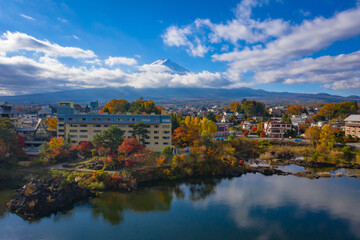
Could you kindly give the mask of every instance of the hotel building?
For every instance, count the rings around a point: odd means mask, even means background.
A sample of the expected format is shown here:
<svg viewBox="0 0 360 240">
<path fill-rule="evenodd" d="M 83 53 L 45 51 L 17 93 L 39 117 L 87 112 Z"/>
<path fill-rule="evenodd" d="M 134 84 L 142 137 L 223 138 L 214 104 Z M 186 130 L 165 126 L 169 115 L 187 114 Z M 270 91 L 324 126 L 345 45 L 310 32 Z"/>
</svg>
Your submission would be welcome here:
<svg viewBox="0 0 360 240">
<path fill-rule="evenodd" d="M 70 139 L 71 144 L 77 144 L 83 141 L 92 141 L 95 135 L 99 134 L 115 125 L 124 131 L 124 138 L 132 138 L 133 128 L 134 124 L 138 122 L 143 122 L 148 131 L 148 136 L 145 140 L 146 147 L 150 148 L 155 152 L 160 152 L 166 146 L 171 146 L 171 116 L 169 115 L 158 115 L 153 114 L 141 115 L 123 114 L 119 115 L 111 114 L 74 114 L 74 109 L 72 103 L 63 102 L 59 104 L 57 118 L 58 123 L 57 128 L 57 136 L 62 137 L 66 139 Z"/>
</svg>

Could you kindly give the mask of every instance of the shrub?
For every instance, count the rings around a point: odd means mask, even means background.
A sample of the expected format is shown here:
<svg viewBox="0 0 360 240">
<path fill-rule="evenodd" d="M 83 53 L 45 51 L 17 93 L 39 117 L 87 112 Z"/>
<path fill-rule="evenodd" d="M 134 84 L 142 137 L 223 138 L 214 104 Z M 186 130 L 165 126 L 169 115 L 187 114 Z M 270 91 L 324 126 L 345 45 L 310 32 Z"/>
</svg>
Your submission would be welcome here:
<svg viewBox="0 0 360 240">
<path fill-rule="evenodd" d="M 173 159 L 172 160 L 172 167 L 174 168 L 183 167 L 185 163 L 185 155 L 174 155 Z"/>
<path fill-rule="evenodd" d="M 274 157 L 270 152 L 266 152 L 262 154 L 258 157 L 262 160 L 269 160 L 274 159 Z"/>
<path fill-rule="evenodd" d="M 228 140 L 232 141 L 232 140 L 236 138 L 236 136 L 234 135 L 229 135 L 228 138 Z"/>
</svg>

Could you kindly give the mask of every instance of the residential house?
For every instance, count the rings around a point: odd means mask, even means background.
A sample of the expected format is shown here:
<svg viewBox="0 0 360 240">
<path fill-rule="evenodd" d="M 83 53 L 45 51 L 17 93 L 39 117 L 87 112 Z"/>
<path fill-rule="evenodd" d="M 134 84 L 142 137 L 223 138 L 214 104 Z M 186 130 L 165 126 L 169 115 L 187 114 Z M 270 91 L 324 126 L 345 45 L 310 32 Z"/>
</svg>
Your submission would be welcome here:
<svg viewBox="0 0 360 240">
<path fill-rule="evenodd" d="M 348 116 L 345 120 L 345 135 L 350 135 L 353 137 L 359 137 L 360 139 L 360 115 L 353 115 L 355 114 Z"/>
<path fill-rule="evenodd" d="M 264 128 L 263 130 L 268 137 L 276 137 L 283 138 L 284 133 L 291 130 L 292 129 L 292 125 L 291 123 L 277 122 L 265 122 L 264 124 Z"/>
</svg>

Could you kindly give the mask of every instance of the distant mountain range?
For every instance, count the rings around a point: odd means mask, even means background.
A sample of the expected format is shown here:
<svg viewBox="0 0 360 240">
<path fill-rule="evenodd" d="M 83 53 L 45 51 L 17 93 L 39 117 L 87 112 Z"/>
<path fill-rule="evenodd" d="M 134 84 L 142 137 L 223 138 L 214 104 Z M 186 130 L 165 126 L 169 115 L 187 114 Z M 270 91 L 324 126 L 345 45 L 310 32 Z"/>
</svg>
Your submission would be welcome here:
<svg viewBox="0 0 360 240">
<path fill-rule="evenodd" d="M 151 99 L 160 104 L 176 104 L 192 102 L 201 104 L 204 103 L 228 103 L 232 101 L 239 101 L 244 98 L 262 101 L 269 104 L 296 103 L 323 103 L 349 101 L 360 101 L 360 96 L 352 96 L 344 97 L 322 93 L 314 94 L 299 93 L 279 92 L 272 92 L 247 88 L 225 89 L 201 88 L 144 88 L 122 87 L 117 88 L 113 87 L 108 87 L 104 88 L 97 88 L 69 90 L 53 92 L 13 96 L 0 96 L 0 100 L 6 101 L 10 103 L 38 103 L 42 104 L 51 103 L 56 103 L 60 101 L 72 101 L 78 103 L 88 103 L 92 101 L 106 102 L 115 98 L 124 98 L 130 101 L 140 98 Z M 158 65 L 163 68 L 169 73 L 183 75 L 190 72 L 183 67 L 168 59 L 154 61 L 151 65 Z"/>
<path fill-rule="evenodd" d="M 285 92 L 270 92 L 262 90 L 257 90 L 249 88 L 223 89 L 201 88 L 141 88 L 125 87 L 115 88 L 110 87 L 106 88 L 97 88 L 70 90 L 55 92 L 13 96 L 0 96 L 0 101 L 3 100 L 12 103 L 56 103 L 60 101 L 72 101 L 78 103 L 88 103 L 97 99 L 100 102 L 106 102 L 115 98 L 124 98 L 130 101 L 140 98 L 151 99 L 161 104 L 169 103 L 176 104 L 192 102 L 197 103 L 227 103 L 245 98 L 263 101 L 270 104 L 293 103 L 323 103 L 349 101 L 360 101 L 360 96 L 352 96 L 344 97 L 322 93 L 314 94 L 293 93 Z"/>
</svg>

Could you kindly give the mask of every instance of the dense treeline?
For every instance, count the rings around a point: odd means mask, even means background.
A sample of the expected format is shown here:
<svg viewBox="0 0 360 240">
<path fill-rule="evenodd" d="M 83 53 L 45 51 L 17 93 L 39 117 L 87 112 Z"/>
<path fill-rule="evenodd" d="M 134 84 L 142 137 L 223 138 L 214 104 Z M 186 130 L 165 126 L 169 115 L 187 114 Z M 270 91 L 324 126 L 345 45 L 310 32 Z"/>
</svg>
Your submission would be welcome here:
<svg viewBox="0 0 360 240">
<path fill-rule="evenodd" d="M 356 101 L 352 102 L 348 101 L 349 102 L 333 103 L 325 104 L 320 110 L 314 117 L 315 120 L 331 120 L 339 118 L 343 119 L 347 117 L 348 115 L 353 114 L 358 112 L 358 105 Z"/>
<path fill-rule="evenodd" d="M 133 113 L 134 114 L 149 114 L 153 113 L 160 114 L 162 109 L 160 106 L 155 105 L 155 103 L 151 100 L 145 100 L 142 98 L 139 99 L 134 101 L 130 103 L 125 99 L 114 99 L 107 103 L 100 111 L 101 114 L 105 113 L 112 114 L 123 114 L 129 112 Z"/>
<path fill-rule="evenodd" d="M 243 99 L 241 102 L 234 102 L 229 105 L 229 107 L 232 111 L 242 113 L 244 114 L 244 117 L 255 116 L 264 116 L 267 114 L 266 109 L 266 107 L 264 103 L 259 101 Z"/>
</svg>

